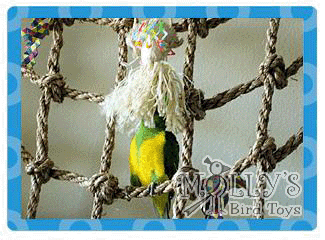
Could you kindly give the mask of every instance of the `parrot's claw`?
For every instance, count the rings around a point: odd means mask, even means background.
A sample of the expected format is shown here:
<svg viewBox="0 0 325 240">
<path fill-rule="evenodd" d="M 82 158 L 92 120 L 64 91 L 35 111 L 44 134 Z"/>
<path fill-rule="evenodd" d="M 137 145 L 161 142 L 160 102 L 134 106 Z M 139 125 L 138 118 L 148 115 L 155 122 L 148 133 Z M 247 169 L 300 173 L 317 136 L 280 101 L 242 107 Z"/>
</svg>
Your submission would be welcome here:
<svg viewBox="0 0 325 240">
<path fill-rule="evenodd" d="M 157 185 L 157 183 L 156 182 L 152 182 L 149 186 L 149 192 L 150 196 L 153 196 L 154 194 L 155 189 Z"/>
</svg>

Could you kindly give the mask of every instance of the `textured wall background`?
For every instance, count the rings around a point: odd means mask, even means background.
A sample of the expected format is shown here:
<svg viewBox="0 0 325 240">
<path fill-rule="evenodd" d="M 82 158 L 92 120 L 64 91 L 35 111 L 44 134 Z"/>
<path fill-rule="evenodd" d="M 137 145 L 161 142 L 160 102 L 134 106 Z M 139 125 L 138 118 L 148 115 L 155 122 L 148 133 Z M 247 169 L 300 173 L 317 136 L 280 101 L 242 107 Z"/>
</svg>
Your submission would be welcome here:
<svg viewBox="0 0 325 240">
<path fill-rule="evenodd" d="M 196 87 L 202 89 L 207 97 L 252 79 L 257 75 L 259 65 L 264 59 L 265 34 L 268 26 L 268 19 L 233 19 L 211 31 L 206 39 L 198 38 L 195 62 L 194 79 Z M 51 103 L 49 122 L 49 156 L 59 168 L 77 172 L 89 177 L 98 171 L 105 129 L 105 117 L 101 113 L 100 107 L 93 103 L 66 99 L 63 104 Z M 193 151 L 193 165 L 207 174 L 207 168 L 202 163 L 202 158 L 209 154 L 213 159 L 220 159 L 229 164 L 233 164 L 236 160 L 247 155 L 250 147 L 255 143 L 255 128 L 261 103 L 262 88 L 243 96 L 216 110 L 208 112 L 205 120 L 195 123 L 195 138 Z M 64 27 L 64 43 L 60 60 L 62 73 L 70 87 L 91 92 L 106 94 L 112 90 L 117 67 L 117 35 L 111 28 L 89 24 L 76 24 L 71 27 Z M 90 193 L 75 184 L 52 180 L 42 187 L 42 191 L 38 212 L 38 218 L 89 218 L 93 199 Z M 277 146 L 281 145 L 303 125 L 303 75 L 302 68 L 294 78 L 299 81 L 289 80 L 289 86 L 282 90 L 275 90 L 269 128 L 271 136 L 275 137 Z M 35 153 L 36 115 L 40 93 L 39 89 L 26 79 L 22 79 L 22 142 L 30 152 Z M 278 36 L 277 51 L 288 65 L 303 53 L 303 21 L 299 19 L 281 19 Z M 155 216 L 151 206 L 151 199 L 134 199 L 130 202 L 118 200 L 111 206 L 105 206 L 106 217 L 115 218 L 123 217 L 130 218 L 150 218 Z M 119 178 L 121 186 L 129 185 L 129 174 L 128 161 L 130 137 L 124 134 L 117 133 L 117 140 L 113 156 L 112 173 Z M 288 170 L 303 173 L 303 149 L 301 145 L 297 150 L 278 165 L 276 171 Z M 35 69 L 41 75 L 45 73 L 48 53 L 52 42 L 51 35 L 42 41 Z M 272 200 L 279 200 L 282 205 L 303 204 L 302 196 L 295 199 L 288 198 L 284 193 L 286 182 L 282 179 Z M 29 176 L 23 173 L 22 182 L 22 216 L 26 217 L 26 209 L 30 184 Z M 168 60 L 181 74 L 185 45 L 175 50 L 176 54 Z M 244 203 L 251 204 L 251 200 L 245 198 Z M 194 217 L 203 217 L 198 212 Z M 255 173 L 255 167 L 248 170 Z M 185 34 L 181 34 L 185 41 Z"/>
</svg>

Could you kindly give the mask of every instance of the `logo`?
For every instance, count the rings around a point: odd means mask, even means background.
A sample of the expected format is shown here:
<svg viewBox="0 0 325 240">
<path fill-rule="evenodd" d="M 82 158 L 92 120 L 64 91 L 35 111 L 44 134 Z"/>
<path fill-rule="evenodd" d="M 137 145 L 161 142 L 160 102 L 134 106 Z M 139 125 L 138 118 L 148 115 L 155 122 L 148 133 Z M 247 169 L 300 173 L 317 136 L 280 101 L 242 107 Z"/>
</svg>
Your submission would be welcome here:
<svg viewBox="0 0 325 240">
<path fill-rule="evenodd" d="M 258 197 L 262 196 L 265 200 L 269 200 L 264 207 L 264 212 L 271 217 L 279 217 L 287 219 L 294 216 L 301 216 L 303 207 L 300 205 L 290 205 L 286 206 L 277 201 L 271 200 L 278 188 L 285 192 L 283 196 L 290 199 L 299 197 L 302 191 L 302 187 L 300 183 L 300 177 L 299 173 L 286 171 L 278 172 L 274 172 L 271 174 L 263 174 L 258 177 L 266 182 L 267 187 L 263 192 L 259 192 L 255 187 L 255 173 L 246 171 L 239 176 L 235 174 L 228 175 L 226 174 L 232 167 L 219 159 L 213 159 L 207 155 L 202 159 L 202 163 L 207 167 L 208 174 L 200 172 L 195 173 L 193 176 L 184 175 L 176 179 L 181 188 L 181 198 L 188 199 L 195 199 L 191 204 L 184 209 L 184 213 L 186 217 L 190 217 L 200 209 L 205 216 L 210 219 L 222 219 L 225 214 L 230 217 L 249 216 L 260 213 L 261 209 L 260 206 L 247 205 L 239 200 L 248 199 L 253 200 Z"/>
<path fill-rule="evenodd" d="M 207 155 L 202 162 L 207 166 L 207 170 L 209 171 L 210 175 L 221 175 L 221 174 L 226 172 L 230 170 L 231 168 L 231 166 L 225 163 L 221 160 L 217 159 L 213 161 L 211 160 L 210 156 Z"/>
</svg>

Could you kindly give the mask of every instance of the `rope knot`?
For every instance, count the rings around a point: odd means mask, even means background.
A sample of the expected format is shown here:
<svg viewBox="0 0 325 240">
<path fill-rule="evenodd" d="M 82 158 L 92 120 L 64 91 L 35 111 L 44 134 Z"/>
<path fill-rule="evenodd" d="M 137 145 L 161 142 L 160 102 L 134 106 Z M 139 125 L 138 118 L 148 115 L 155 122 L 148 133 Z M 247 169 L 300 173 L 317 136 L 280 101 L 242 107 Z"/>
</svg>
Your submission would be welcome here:
<svg viewBox="0 0 325 240">
<path fill-rule="evenodd" d="M 286 74 L 285 64 L 283 59 L 282 56 L 277 56 L 279 57 L 275 58 L 270 67 L 272 71 L 271 74 L 273 74 L 275 80 L 275 84 L 277 89 L 282 89 L 288 85 L 288 82 Z"/>
<path fill-rule="evenodd" d="M 38 177 L 41 181 L 42 184 L 48 183 L 47 182 L 51 179 L 50 172 L 54 165 L 54 162 L 48 159 L 47 159 L 43 162 L 31 162 L 27 164 L 25 169 L 27 174 L 30 175 L 34 175 Z"/>
<path fill-rule="evenodd" d="M 197 19 L 196 23 L 197 33 L 201 38 L 205 38 L 207 37 L 209 33 L 209 29 L 207 23 L 207 19 L 205 18 L 201 18 Z"/>
<path fill-rule="evenodd" d="M 44 76 L 39 80 L 39 84 L 41 88 L 48 88 L 52 97 L 53 101 L 60 103 L 62 103 L 64 99 L 66 93 L 65 86 L 66 88 L 66 84 L 65 82 L 62 75 L 60 73 L 56 73 L 54 74 L 48 74 Z"/>
<path fill-rule="evenodd" d="M 271 74 L 275 80 L 275 85 L 277 89 L 282 89 L 288 85 L 288 82 L 286 74 L 285 64 L 283 59 L 282 56 L 278 56 L 277 54 L 273 54 L 269 56 L 267 56 L 267 57 L 261 65 L 260 68 L 260 74 Z"/>
<path fill-rule="evenodd" d="M 270 137 L 266 139 L 261 149 L 260 155 L 261 163 L 263 171 L 267 172 L 271 172 L 275 169 L 276 165 L 276 160 L 273 155 L 273 153 L 277 148 L 275 143 L 275 139 L 271 137 Z"/>
<path fill-rule="evenodd" d="M 118 178 L 117 178 L 110 174 L 102 173 L 98 173 L 91 177 L 89 186 L 89 190 L 95 195 L 95 193 L 98 197 L 99 201 L 101 201 L 105 204 L 109 205 L 113 203 L 113 200 L 116 192 L 118 192 Z"/>
<path fill-rule="evenodd" d="M 187 108 L 190 113 L 196 120 L 201 120 L 205 118 L 206 112 L 204 111 L 202 106 L 204 98 L 204 95 L 202 90 L 193 88 L 189 88 L 187 92 L 186 97 Z"/>
</svg>

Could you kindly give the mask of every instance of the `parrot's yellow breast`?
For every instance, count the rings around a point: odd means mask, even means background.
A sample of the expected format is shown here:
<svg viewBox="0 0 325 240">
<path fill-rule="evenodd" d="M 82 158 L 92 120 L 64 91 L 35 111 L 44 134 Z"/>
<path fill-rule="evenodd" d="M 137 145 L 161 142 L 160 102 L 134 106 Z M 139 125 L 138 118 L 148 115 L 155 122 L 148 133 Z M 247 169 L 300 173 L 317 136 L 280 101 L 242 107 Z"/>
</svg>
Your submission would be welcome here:
<svg viewBox="0 0 325 240">
<path fill-rule="evenodd" d="M 138 146 L 136 141 L 136 137 L 132 138 L 130 149 L 130 156 L 129 160 L 130 166 L 130 170 L 131 174 L 136 175 L 139 179 L 142 185 L 147 186 L 153 181 L 157 182 L 161 182 L 168 179 L 165 173 L 164 162 L 164 154 L 165 136 L 165 132 L 160 132 L 160 133 L 145 140 Z"/>
</svg>

